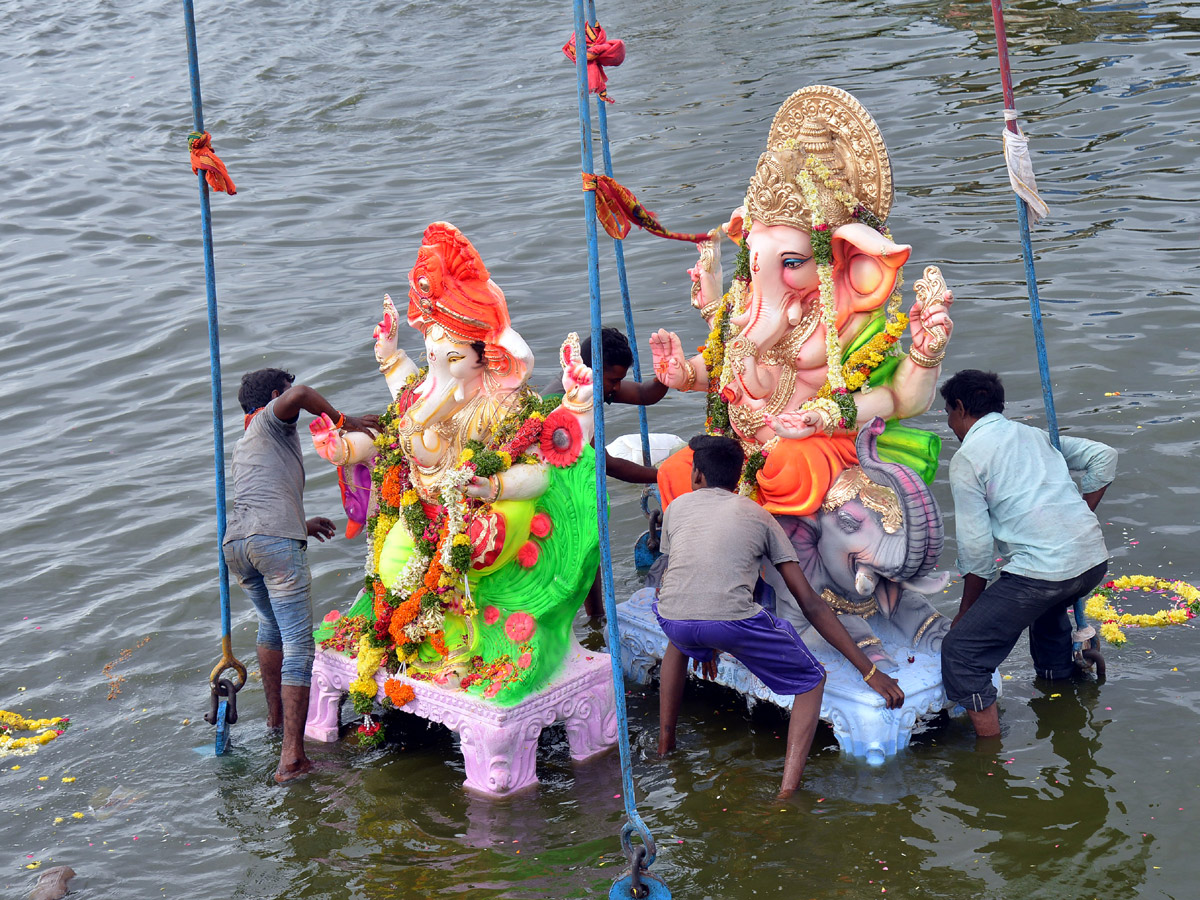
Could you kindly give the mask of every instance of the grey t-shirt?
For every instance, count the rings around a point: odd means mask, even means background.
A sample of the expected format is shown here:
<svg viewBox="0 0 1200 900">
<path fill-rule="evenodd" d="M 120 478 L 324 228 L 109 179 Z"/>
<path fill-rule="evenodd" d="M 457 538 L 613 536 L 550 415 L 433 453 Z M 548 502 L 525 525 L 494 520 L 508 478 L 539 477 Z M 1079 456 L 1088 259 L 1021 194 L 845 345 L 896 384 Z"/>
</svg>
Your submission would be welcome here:
<svg viewBox="0 0 1200 900">
<path fill-rule="evenodd" d="M 274 407 L 277 401 L 273 400 L 254 417 L 233 451 L 231 468 L 234 499 L 227 519 L 226 542 L 255 535 L 262 535 L 307 540 L 307 529 L 303 505 L 305 477 L 300 442 L 295 421 L 286 422 L 275 416 Z"/>
<path fill-rule="evenodd" d="M 753 599 L 753 591 L 764 557 L 772 564 L 798 560 L 795 551 L 783 530 L 771 515 L 750 499 L 720 488 L 704 488 L 678 497 L 667 507 L 662 526 L 661 551 L 669 556 L 669 564 L 659 589 L 658 612 L 665 619 L 731 621 L 752 617 L 763 609 Z"/>
</svg>

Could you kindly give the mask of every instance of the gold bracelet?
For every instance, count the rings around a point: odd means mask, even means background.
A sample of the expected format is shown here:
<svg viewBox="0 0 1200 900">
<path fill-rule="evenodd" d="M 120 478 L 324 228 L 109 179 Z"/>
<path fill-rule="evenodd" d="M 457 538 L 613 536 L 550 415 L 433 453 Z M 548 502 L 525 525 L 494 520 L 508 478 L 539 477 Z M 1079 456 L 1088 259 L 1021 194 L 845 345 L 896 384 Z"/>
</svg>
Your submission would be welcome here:
<svg viewBox="0 0 1200 900">
<path fill-rule="evenodd" d="M 396 367 L 402 361 L 405 356 L 405 350 L 398 349 L 385 360 L 379 363 L 379 368 L 380 372 L 386 374 Z"/>
<path fill-rule="evenodd" d="M 937 368 L 942 362 L 946 353 L 944 349 L 935 356 L 928 356 L 920 352 L 915 346 L 910 348 L 909 357 L 917 366 L 924 368 Z"/>
<path fill-rule="evenodd" d="M 500 500 L 503 494 L 503 485 L 498 475 L 493 475 L 488 477 L 488 482 L 492 489 L 492 493 L 489 499 L 490 504 Z"/>
<path fill-rule="evenodd" d="M 571 412 L 578 414 L 587 414 L 592 411 L 593 403 L 584 404 L 571 396 L 575 389 L 570 390 L 563 397 L 560 403 L 563 408 Z"/>
<path fill-rule="evenodd" d="M 691 390 L 695 383 L 697 375 L 694 366 L 686 358 L 683 362 L 686 378 L 685 383 L 680 390 L 685 392 Z"/>
<path fill-rule="evenodd" d="M 873 663 L 870 669 L 867 674 L 863 676 L 864 682 L 868 682 L 877 672 L 877 666 Z"/>
</svg>

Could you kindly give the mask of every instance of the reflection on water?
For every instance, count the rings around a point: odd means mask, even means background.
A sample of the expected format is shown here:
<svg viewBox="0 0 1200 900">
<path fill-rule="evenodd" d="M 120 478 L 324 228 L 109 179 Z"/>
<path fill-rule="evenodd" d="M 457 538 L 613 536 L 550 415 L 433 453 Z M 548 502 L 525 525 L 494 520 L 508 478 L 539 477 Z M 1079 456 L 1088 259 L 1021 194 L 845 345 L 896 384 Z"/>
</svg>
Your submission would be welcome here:
<svg viewBox="0 0 1200 900">
<path fill-rule="evenodd" d="M 6 507 L 3 706 L 30 715 L 71 715 L 72 731 L 14 769 L 5 760 L 5 895 L 20 896 L 38 863 L 72 865 L 89 896 L 404 897 L 452 894 L 492 897 L 601 896 L 619 869 L 620 786 L 615 757 L 573 765 L 560 734 L 546 736 L 536 791 L 499 804 L 466 795 L 452 736 L 399 724 L 387 749 L 363 754 L 347 742 L 311 748 L 319 772 L 284 791 L 269 783 L 279 745 L 263 733 L 259 682 L 242 693 L 233 755 L 219 760 L 193 752 L 211 745 L 204 678 L 218 655 L 207 345 L 195 189 L 183 146 L 190 123 L 180 11 L 154 3 L 0 4 L 0 168 L 5 174 L 5 216 L 0 217 L 0 370 L 9 439 L 0 466 Z M 212 203 L 226 387 L 245 369 L 282 363 L 342 405 L 376 408 L 387 398 L 369 353 L 381 293 L 400 295 L 425 224 L 448 218 L 479 246 L 546 378 L 562 335 L 587 325 L 574 73 L 558 51 L 571 28 L 569 7 L 514 0 L 480 15 L 476 4 L 215 2 L 198 11 L 207 124 L 241 191 Z M 1200 704 L 1193 633 L 1173 628 L 1110 651 L 1105 686 L 1033 684 L 1021 649 L 1006 668 L 1001 750 L 978 750 L 961 722 L 939 721 L 887 767 L 867 770 L 843 759 L 823 730 L 799 797 L 776 804 L 785 721 L 716 691 L 689 692 L 677 755 L 654 759 L 655 693 L 630 690 L 639 802 L 661 846 L 656 870 L 679 896 L 947 897 L 1179 897 L 1192 895 L 1190 820 L 1197 803 L 1195 732 Z M 1018 102 L 1051 215 L 1034 234 L 1060 423 L 1121 450 L 1118 480 L 1100 507 L 1115 573 L 1148 572 L 1196 582 L 1195 456 L 1200 447 L 1200 265 L 1196 260 L 1197 3 L 1020 0 L 1006 5 Z M 914 247 L 913 270 L 938 262 L 957 293 L 950 366 L 983 365 L 1004 374 L 1014 416 L 1042 421 L 1012 198 L 998 160 L 1001 98 L 987 4 L 958 2 L 744 3 L 667 0 L 600 8 L 605 28 L 630 44 L 627 63 L 612 72 L 610 121 L 617 174 L 673 229 L 710 229 L 739 203 L 777 104 L 800 85 L 825 81 L 855 92 L 877 116 L 893 157 L 897 197 L 890 227 Z M 706 329 L 686 305 L 689 248 L 634 235 L 625 247 L 639 328 L 670 328 L 699 345 Z M 363 549 L 339 539 L 312 550 L 317 614 L 350 601 Z M 643 528 L 635 489 L 611 485 L 618 591 L 633 590 L 632 541 Z M 674 395 L 650 411 L 654 430 L 694 434 L 703 418 L 699 397 Z M 336 478 L 313 459 L 306 498 L 312 515 L 336 512 Z M 235 586 L 234 650 L 252 657 L 253 617 Z M 149 634 L 153 639 L 121 664 L 121 693 L 109 701 L 103 666 Z M 616 324 L 615 279 L 605 263 L 606 319 Z M 611 409 L 613 433 L 634 430 L 635 414 Z M 929 426 L 954 445 L 939 416 Z M 230 447 L 241 417 L 227 416 Z"/>
</svg>

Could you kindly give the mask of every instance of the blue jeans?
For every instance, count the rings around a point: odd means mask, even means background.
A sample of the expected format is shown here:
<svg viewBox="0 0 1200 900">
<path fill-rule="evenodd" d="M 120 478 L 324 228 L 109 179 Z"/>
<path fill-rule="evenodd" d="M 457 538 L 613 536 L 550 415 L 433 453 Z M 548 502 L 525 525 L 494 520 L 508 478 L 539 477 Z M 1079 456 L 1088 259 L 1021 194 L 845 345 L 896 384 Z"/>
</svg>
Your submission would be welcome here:
<svg viewBox="0 0 1200 900">
<path fill-rule="evenodd" d="M 1072 631 L 1068 611 L 1074 601 L 1092 591 L 1103 579 L 1108 563 L 1100 564 L 1071 579 L 1054 582 L 1005 573 L 986 589 L 945 637 L 942 646 L 942 677 L 947 698 L 969 710 L 980 711 L 995 703 L 996 693 L 990 676 L 1010 653 L 1024 629 L 1029 628 L 1030 651 L 1038 677 L 1053 679 L 1067 678 L 1075 671 L 1072 646 Z"/>
<path fill-rule="evenodd" d="M 226 542 L 223 548 L 226 563 L 254 604 L 259 618 L 257 644 L 264 648 L 283 652 L 281 685 L 309 687 L 315 653 L 311 596 L 311 577 L 306 558 L 306 542 L 294 539 L 261 535 Z"/>
</svg>

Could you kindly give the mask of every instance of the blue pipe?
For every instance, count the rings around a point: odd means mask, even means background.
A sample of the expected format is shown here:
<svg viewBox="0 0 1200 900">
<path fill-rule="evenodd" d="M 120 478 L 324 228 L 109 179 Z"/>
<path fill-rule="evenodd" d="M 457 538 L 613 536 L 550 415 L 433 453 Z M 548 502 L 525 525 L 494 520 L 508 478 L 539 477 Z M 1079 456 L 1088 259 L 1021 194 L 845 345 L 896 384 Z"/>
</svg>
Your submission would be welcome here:
<svg viewBox="0 0 1200 900">
<path fill-rule="evenodd" d="M 642 380 L 639 351 L 632 311 L 623 248 L 623 240 L 613 239 L 614 252 L 622 300 L 626 331 L 630 341 L 633 359 L 633 374 L 635 382 L 640 384 Z M 600 100 L 597 104 L 598 123 L 601 137 L 602 155 L 605 175 L 612 177 L 613 171 L 607 125 L 607 104 Z M 648 420 L 645 406 L 639 404 L 638 409 L 643 465 L 651 466 L 651 458 L 648 434 Z M 598 26 L 594 0 L 587 0 L 587 14 L 593 26 Z"/>
<path fill-rule="evenodd" d="M 210 363 L 217 529 L 217 549 L 222 637 L 227 640 L 231 634 L 231 619 L 228 572 L 222 548 L 226 527 L 226 490 L 224 461 L 223 418 L 221 391 L 221 374 L 214 257 L 212 240 L 209 192 L 204 170 L 197 171 L 200 202 L 206 285 Z M 204 132 L 196 33 L 192 0 L 183 0 L 188 51 L 190 83 L 195 132 Z"/>
<path fill-rule="evenodd" d="M 1016 200 L 1030 307 L 1048 430 L 1053 447 L 1061 451 L 1057 421 L 1043 327 L 1028 219 L 1027 204 L 1019 195 Z"/>
<path fill-rule="evenodd" d="M 603 354 L 596 207 L 594 192 L 584 191 L 588 252 L 588 264 L 593 373 L 602 373 L 593 379 L 593 389 L 601 391 L 599 396 L 593 395 L 593 408 L 595 427 L 597 508 L 602 580 L 610 657 L 618 722 L 618 744 L 621 763 L 624 805 L 628 821 L 622 833 L 622 843 L 627 844 L 630 830 L 637 830 L 646 849 L 645 867 L 651 865 L 656 857 L 656 847 L 652 836 L 636 809 L 620 644 L 614 590 L 608 516 L 606 474 L 603 387 Z M 582 170 L 593 173 L 594 166 L 587 66 L 586 24 L 583 0 L 573 0 Z"/>
</svg>

